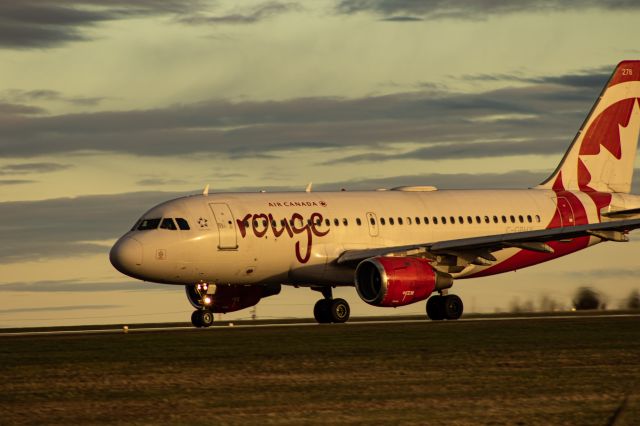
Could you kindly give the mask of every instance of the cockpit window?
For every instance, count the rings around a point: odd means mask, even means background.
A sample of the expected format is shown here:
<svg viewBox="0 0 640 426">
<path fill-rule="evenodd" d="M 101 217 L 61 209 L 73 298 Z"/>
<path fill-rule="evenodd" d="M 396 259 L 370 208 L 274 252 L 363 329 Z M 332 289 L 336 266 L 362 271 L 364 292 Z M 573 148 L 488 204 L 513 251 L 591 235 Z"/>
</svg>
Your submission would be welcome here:
<svg viewBox="0 0 640 426">
<path fill-rule="evenodd" d="M 142 220 L 138 220 L 133 226 L 130 231 L 131 232 L 136 230 L 140 224 Z"/>
<path fill-rule="evenodd" d="M 159 224 L 160 224 L 161 219 L 159 218 L 155 218 L 151 219 L 143 219 L 137 229 L 140 230 L 148 230 L 157 229 Z"/>
<path fill-rule="evenodd" d="M 190 230 L 190 227 L 188 223 L 185 219 L 181 218 L 175 218 L 176 221 L 180 230 Z"/>
<path fill-rule="evenodd" d="M 177 228 L 172 218 L 164 218 L 160 226 L 161 229 L 176 230 L 177 230 Z"/>
</svg>

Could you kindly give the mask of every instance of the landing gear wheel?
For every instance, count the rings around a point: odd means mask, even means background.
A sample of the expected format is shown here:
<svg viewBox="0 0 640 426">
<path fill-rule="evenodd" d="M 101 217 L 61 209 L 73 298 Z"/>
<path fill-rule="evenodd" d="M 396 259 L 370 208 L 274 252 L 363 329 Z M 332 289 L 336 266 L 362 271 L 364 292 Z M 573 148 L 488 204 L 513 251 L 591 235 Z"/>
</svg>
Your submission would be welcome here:
<svg viewBox="0 0 640 426">
<path fill-rule="evenodd" d="M 317 322 L 322 324 L 324 323 L 328 323 L 332 322 L 331 313 L 331 305 L 332 300 L 328 299 L 321 299 L 316 302 L 314 309 L 314 316 Z"/>
<path fill-rule="evenodd" d="M 427 316 L 432 320 L 437 321 L 445 319 L 444 305 L 443 301 L 444 297 L 442 296 L 436 295 L 429 298 L 427 302 L 426 307 Z"/>
<path fill-rule="evenodd" d="M 330 314 L 332 322 L 337 323 L 342 323 L 346 322 L 349 318 L 350 314 L 350 308 L 348 302 L 343 299 L 339 298 L 328 301 L 330 302 Z"/>
<path fill-rule="evenodd" d="M 203 325 L 200 321 L 200 310 L 195 310 L 191 315 L 191 321 L 194 327 L 199 328 L 203 327 Z"/>
<path fill-rule="evenodd" d="M 212 312 L 208 310 L 197 310 L 192 313 L 191 317 L 191 321 L 194 326 L 199 328 L 203 328 L 210 327 L 214 322 L 214 316 Z"/>
<path fill-rule="evenodd" d="M 452 320 L 456 320 L 460 318 L 463 312 L 463 303 L 460 297 L 456 295 L 448 295 L 444 297 L 443 311 L 446 319 Z"/>
</svg>

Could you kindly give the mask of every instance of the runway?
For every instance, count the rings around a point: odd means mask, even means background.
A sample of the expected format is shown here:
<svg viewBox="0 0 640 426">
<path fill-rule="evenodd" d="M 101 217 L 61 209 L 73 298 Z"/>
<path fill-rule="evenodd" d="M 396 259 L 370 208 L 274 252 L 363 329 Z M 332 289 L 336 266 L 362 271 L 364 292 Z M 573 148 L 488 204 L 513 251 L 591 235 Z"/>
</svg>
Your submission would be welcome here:
<svg viewBox="0 0 640 426">
<path fill-rule="evenodd" d="M 514 418 L 523 424 L 606 424 L 615 411 L 628 420 L 615 425 L 636 424 L 640 414 L 640 396 L 635 393 L 640 375 L 640 312 L 601 311 L 585 313 L 568 313 L 472 316 L 456 321 L 430 321 L 418 316 L 392 317 L 355 317 L 345 325 L 314 324 L 311 318 L 233 323 L 219 321 L 216 327 L 198 330 L 184 323 L 130 325 L 129 334 L 123 334 L 123 325 L 86 326 L 82 329 L 7 329 L 0 340 L 0 411 L 3 424 L 40 423 L 131 423 L 132 417 L 150 424 L 278 424 L 399 424 L 451 424 L 512 424 Z"/>
<path fill-rule="evenodd" d="M 185 331 L 190 332 L 206 332 L 236 329 L 311 327 L 329 327 L 390 324 L 406 324 L 431 322 L 435 325 L 444 323 L 449 324 L 476 322 L 516 321 L 572 319 L 595 318 L 611 318 L 640 317 L 640 313 L 583 314 L 568 313 L 566 314 L 559 314 L 520 316 L 488 316 L 465 318 L 454 321 L 443 321 L 433 322 L 425 318 L 408 319 L 404 318 L 398 319 L 391 317 L 382 319 L 362 320 L 355 318 L 344 324 L 319 324 L 315 322 L 278 322 L 253 324 L 245 322 L 237 323 L 230 321 L 219 321 L 209 328 L 196 328 L 192 326 L 164 326 L 160 324 L 151 326 L 143 324 L 138 326 L 132 325 L 109 328 L 81 329 L 65 329 L 29 331 L 16 331 L 0 332 L 0 337 L 39 336 L 74 335 L 99 334 L 129 334 Z"/>
</svg>

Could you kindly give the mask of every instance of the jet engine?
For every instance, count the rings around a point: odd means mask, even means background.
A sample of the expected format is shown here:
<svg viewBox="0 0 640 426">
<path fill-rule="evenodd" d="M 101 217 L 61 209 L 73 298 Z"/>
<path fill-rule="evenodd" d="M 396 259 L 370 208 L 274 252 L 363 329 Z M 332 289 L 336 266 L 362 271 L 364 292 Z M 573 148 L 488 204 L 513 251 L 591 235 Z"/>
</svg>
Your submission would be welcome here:
<svg viewBox="0 0 640 426">
<path fill-rule="evenodd" d="M 427 299 L 433 291 L 451 287 L 452 279 L 449 275 L 442 274 L 434 270 L 427 260 L 421 258 L 405 257 L 375 257 L 363 260 L 357 267 L 355 274 L 355 287 L 362 300 L 373 306 L 390 307 L 403 306 Z"/>
<path fill-rule="evenodd" d="M 224 313 L 237 311 L 255 305 L 263 298 L 279 294 L 281 290 L 281 285 L 220 285 L 202 283 L 194 285 L 189 285 L 185 286 L 186 293 L 189 301 L 196 309 L 205 308 L 214 313 Z"/>
</svg>

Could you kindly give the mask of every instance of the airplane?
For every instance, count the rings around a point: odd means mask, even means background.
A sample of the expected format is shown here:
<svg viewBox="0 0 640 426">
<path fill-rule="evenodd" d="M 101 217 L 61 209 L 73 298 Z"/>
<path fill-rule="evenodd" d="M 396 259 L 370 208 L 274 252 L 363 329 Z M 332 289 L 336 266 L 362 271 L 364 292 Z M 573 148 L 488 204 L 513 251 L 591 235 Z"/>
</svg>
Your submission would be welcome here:
<svg viewBox="0 0 640 426">
<path fill-rule="evenodd" d="M 532 188 L 519 190 L 440 190 L 431 186 L 407 186 L 384 190 L 366 191 L 312 192 L 310 184 L 304 192 L 209 193 L 208 185 L 202 193 L 171 200 L 150 208 L 110 250 L 110 261 L 119 272 L 140 280 L 184 286 L 188 300 L 195 307 L 190 322 L 197 327 L 211 327 L 215 313 L 233 312 L 256 305 L 263 298 L 279 294 L 282 285 L 310 288 L 323 294 L 312 310 L 318 323 L 345 323 L 351 316 L 348 301 L 332 296 L 336 286 L 354 286 L 361 300 L 376 307 L 397 307 L 426 300 L 426 315 L 433 320 L 456 320 L 463 314 L 463 301 L 449 291 L 458 280 L 504 273 L 547 262 L 606 241 L 627 242 L 629 232 L 640 227 L 640 196 L 630 194 L 640 126 L 640 61 L 621 61 L 616 68 L 555 171 L 544 182 Z"/>
</svg>

